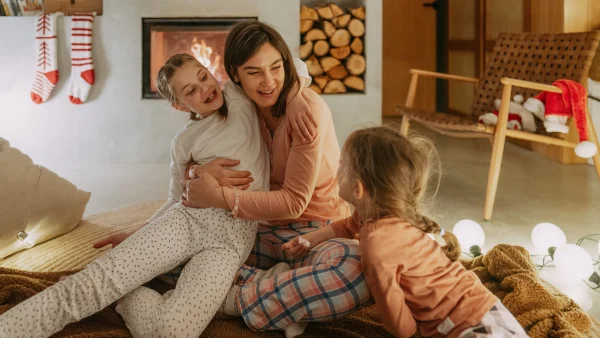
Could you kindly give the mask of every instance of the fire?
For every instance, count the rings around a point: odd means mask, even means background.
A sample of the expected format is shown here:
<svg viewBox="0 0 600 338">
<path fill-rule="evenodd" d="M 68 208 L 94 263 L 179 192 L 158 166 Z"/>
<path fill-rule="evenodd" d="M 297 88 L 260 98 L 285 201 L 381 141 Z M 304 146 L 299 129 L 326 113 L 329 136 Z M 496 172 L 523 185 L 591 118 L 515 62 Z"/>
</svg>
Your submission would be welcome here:
<svg viewBox="0 0 600 338">
<path fill-rule="evenodd" d="M 217 53 L 215 53 L 213 48 L 207 45 L 204 39 L 199 40 L 194 36 L 191 47 L 191 51 L 194 57 L 205 67 L 214 75 L 216 76 L 218 81 L 221 81 L 219 74 L 217 71 L 220 66 L 220 62 L 221 56 Z"/>
</svg>

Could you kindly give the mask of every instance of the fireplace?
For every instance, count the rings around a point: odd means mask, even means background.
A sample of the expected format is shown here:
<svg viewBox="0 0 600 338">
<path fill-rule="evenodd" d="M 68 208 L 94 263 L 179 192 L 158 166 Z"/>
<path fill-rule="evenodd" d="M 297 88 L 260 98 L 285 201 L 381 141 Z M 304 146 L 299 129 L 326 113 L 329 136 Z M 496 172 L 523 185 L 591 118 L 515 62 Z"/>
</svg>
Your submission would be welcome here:
<svg viewBox="0 0 600 338">
<path fill-rule="evenodd" d="M 229 79 L 223 66 L 224 49 L 227 35 L 232 26 L 243 20 L 256 20 L 256 17 L 248 17 L 244 18 L 142 18 L 143 34 L 142 87 L 143 91 L 142 97 L 146 99 L 160 99 L 156 85 L 156 77 L 159 70 L 172 55 L 180 53 L 188 53 L 197 58 L 221 83 Z"/>
</svg>

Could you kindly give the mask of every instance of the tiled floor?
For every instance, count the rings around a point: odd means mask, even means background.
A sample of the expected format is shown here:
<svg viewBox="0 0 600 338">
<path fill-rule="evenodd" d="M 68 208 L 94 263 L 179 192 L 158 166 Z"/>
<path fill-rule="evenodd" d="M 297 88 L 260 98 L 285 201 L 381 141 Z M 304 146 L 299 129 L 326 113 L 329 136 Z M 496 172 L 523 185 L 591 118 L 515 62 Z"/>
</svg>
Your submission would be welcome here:
<svg viewBox="0 0 600 338">
<path fill-rule="evenodd" d="M 522 245 L 533 251 L 530 235 L 533 226 L 541 222 L 551 222 L 560 226 L 565 232 L 570 243 L 587 234 L 600 233 L 600 183 L 592 166 L 585 165 L 575 166 L 560 165 L 536 154 L 509 144 L 506 148 L 494 212 L 493 221 L 485 223 L 482 218 L 491 144 L 485 139 L 472 140 L 451 138 L 430 133 L 425 133 L 432 138 L 438 147 L 443 167 L 443 180 L 430 212 L 448 230 L 460 219 L 473 219 L 482 225 L 486 234 L 485 250 L 499 243 Z M 92 197 L 85 214 L 91 214 L 138 203 L 166 198 L 169 175 L 169 163 L 155 164 L 112 164 L 89 166 L 76 166 L 52 167 L 56 172 L 76 183 L 81 188 L 92 192 Z M 600 293 L 591 291 L 582 284 L 570 289 L 584 303 L 591 299 L 594 305 L 589 313 L 600 319 Z M 550 280 L 558 280 L 554 268 L 546 268 L 541 274 Z M 596 257 L 599 251 L 593 244 L 586 249 Z"/>
</svg>

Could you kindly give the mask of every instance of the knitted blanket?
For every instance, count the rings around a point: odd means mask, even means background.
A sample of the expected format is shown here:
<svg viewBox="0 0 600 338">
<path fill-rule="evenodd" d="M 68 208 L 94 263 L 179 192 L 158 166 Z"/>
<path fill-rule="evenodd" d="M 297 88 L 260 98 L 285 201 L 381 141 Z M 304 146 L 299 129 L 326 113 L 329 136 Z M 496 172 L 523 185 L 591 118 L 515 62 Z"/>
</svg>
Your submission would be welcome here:
<svg viewBox="0 0 600 338">
<path fill-rule="evenodd" d="M 466 268 L 474 271 L 486 287 L 494 293 L 516 317 L 532 338 L 551 337 L 600 337 L 600 323 L 591 318 L 570 299 L 539 278 L 526 249 L 516 246 L 498 245 L 486 254 L 473 260 L 461 262 Z M 94 241 L 115 232 L 131 229 L 146 220 L 162 203 L 158 202 L 135 206 L 88 217 L 74 230 L 60 237 L 0 261 L 0 313 L 53 284 L 63 275 L 71 274 L 102 253 L 90 247 Z M 384 330 L 374 306 L 366 306 L 346 318 L 327 323 L 310 323 L 302 337 L 327 337 L 334 336 L 339 338 L 382 337 L 393 337 Z M 100 313 L 68 326 L 53 337 L 84 338 L 112 338 L 131 337 L 122 320 L 110 305 Z M 241 319 L 217 314 L 201 337 L 226 337 L 249 338 L 284 337 L 282 332 L 256 332 L 249 330 Z M 166 291 L 166 285 L 155 279 L 149 286 L 160 292 Z M 15 268 L 35 271 L 31 272 L 20 271 Z"/>
</svg>

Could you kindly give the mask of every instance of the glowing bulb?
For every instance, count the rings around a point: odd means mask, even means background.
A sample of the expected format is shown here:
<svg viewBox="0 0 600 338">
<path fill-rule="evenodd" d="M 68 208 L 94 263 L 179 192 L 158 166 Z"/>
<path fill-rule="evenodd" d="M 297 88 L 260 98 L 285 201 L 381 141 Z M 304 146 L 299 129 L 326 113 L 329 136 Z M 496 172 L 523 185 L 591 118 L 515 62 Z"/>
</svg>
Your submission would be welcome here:
<svg viewBox="0 0 600 338">
<path fill-rule="evenodd" d="M 453 233 L 457 238 L 461 246 L 466 249 L 469 249 L 474 246 L 483 247 L 485 240 L 485 234 L 481 226 L 477 222 L 470 220 L 462 220 L 457 222 L 453 229 Z"/>
<path fill-rule="evenodd" d="M 563 231 L 557 226 L 551 223 L 540 223 L 533 228 L 531 235 L 532 241 L 537 250 L 542 253 L 548 253 L 550 248 L 557 248 L 567 243 L 566 237 Z"/>
<path fill-rule="evenodd" d="M 594 272 L 592 259 L 586 250 L 579 246 L 572 244 L 566 244 L 557 248 L 554 257 L 554 262 L 558 272 L 561 277 L 566 280 L 578 280 L 590 278 Z"/>
<path fill-rule="evenodd" d="M 586 286 L 582 284 L 569 284 L 568 286 L 560 288 L 560 291 L 570 298 L 576 303 L 585 311 L 589 311 L 593 306 L 593 302 L 589 294 Z"/>
<path fill-rule="evenodd" d="M 23 243 L 26 248 L 32 248 L 36 243 L 34 236 L 30 235 L 23 231 L 20 231 L 17 236 Z"/>
</svg>

